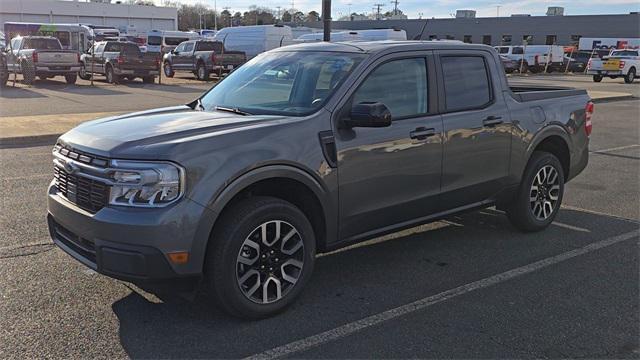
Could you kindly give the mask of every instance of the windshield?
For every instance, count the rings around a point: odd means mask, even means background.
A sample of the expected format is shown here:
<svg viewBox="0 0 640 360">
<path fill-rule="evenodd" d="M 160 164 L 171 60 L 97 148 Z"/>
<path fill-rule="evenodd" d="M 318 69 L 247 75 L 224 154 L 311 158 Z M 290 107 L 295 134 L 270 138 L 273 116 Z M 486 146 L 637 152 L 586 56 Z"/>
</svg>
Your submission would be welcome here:
<svg viewBox="0 0 640 360">
<path fill-rule="evenodd" d="M 23 49 L 27 49 L 50 50 L 62 50 L 60 43 L 57 39 L 47 38 L 29 38 L 24 41 Z"/>
<path fill-rule="evenodd" d="M 148 44 L 151 45 L 161 45 L 162 41 L 162 38 L 159 36 L 149 36 L 148 39 Z"/>
<path fill-rule="evenodd" d="M 323 52 L 274 52 L 261 54 L 239 68 L 204 95 L 201 100 L 205 110 L 215 110 L 216 107 L 233 108 L 252 114 L 265 114 L 299 116 L 309 114 L 320 108 L 355 67 L 366 57 L 362 54 Z"/>
</svg>

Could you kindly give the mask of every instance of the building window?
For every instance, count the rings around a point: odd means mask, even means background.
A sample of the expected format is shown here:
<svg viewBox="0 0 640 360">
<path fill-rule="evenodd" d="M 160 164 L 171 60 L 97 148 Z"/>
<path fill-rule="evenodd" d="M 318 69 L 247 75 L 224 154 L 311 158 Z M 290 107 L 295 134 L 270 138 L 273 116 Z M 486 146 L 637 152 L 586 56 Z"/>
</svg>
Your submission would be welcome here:
<svg viewBox="0 0 640 360">
<path fill-rule="evenodd" d="M 501 44 L 504 45 L 510 45 L 512 40 L 512 36 L 507 34 L 503 34 L 502 37 Z"/>
<path fill-rule="evenodd" d="M 547 35 L 546 38 L 546 45 L 555 45 L 557 42 L 557 35 Z"/>
<path fill-rule="evenodd" d="M 533 35 L 523 35 L 522 42 L 523 46 L 526 42 L 526 44 L 532 44 L 533 42 Z"/>
<path fill-rule="evenodd" d="M 580 38 L 583 36 L 579 35 L 571 35 L 570 39 L 571 37 L 570 45 L 576 46 L 579 44 Z"/>
<path fill-rule="evenodd" d="M 487 45 L 491 45 L 492 43 L 491 35 L 483 35 L 482 40 L 482 44 Z"/>
<path fill-rule="evenodd" d="M 466 43 L 472 43 L 472 35 L 464 35 L 463 40 Z"/>
<path fill-rule="evenodd" d="M 446 40 L 455 40 L 455 37 L 451 35 L 446 35 Z"/>
</svg>

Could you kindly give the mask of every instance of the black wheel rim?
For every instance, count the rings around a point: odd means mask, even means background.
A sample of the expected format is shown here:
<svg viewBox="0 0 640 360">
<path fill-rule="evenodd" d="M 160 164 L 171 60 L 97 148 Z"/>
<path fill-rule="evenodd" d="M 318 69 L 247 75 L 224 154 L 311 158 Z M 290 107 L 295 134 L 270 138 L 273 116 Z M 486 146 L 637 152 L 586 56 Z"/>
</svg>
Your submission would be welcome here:
<svg viewBox="0 0 640 360">
<path fill-rule="evenodd" d="M 544 221 L 550 218 L 557 207 L 559 202 L 560 192 L 559 174 L 557 169 L 551 165 L 546 165 L 539 169 L 534 177 L 530 189 L 530 208 L 535 218 L 540 221 Z"/>
<path fill-rule="evenodd" d="M 264 223 L 257 227 L 247 236 L 239 250 L 236 263 L 236 278 L 238 286 L 245 297 L 255 303 L 266 304 L 275 302 L 286 296 L 294 287 L 300 278 L 304 264 L 304 243 L 300 234 L 294 226 L 284 221 L 278 220 L 272 220 Z"/>
</svg>

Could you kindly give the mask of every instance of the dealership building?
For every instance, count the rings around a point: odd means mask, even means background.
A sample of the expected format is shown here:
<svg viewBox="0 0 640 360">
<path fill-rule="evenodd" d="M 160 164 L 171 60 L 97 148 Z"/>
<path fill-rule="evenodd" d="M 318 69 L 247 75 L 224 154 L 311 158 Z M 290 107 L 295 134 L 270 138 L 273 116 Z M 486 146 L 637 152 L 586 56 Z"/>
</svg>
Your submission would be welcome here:
<svg viewBox="0 0 640 360">
<path fill-rule="evenodd" d="M 177 19 L 177 9 L 169 7 L 148 6 L 121 4 L 114 4 L 95 0 L 90 2 L 80 1 L 38 0 L 0 0 L 0 23 L 10 22 L 57 23 L 76 23 L 113 26 L 122 29 L 134 29 L 138 32 L 146 32 L 153 29 L 164 30 L 177 30 L 178 26 Z"/>
<path fill-rule="evenodd" d="M 491 45 L 521 45 L 526 38 L 528 44 L 537 45 L 576 45 L 581 37 L 596 38 L 640 38 L 640 15 L 636 12 L 627 14 L 611 15 L 578 15 L 530 16 L 525 14 L 508 17 L 496 17 L 476 18 L 473 13 L 457 12 L 463 16 L 455 18 L 392 20 L 340 21 L 333 22 L 333 29 L 359 30 L 381 28 L 396 28 L 406 30 L 408 39 L 449 39 Z M 308 27 L 322 28 L 322 22 L 306 23 Z"/>
</svg>

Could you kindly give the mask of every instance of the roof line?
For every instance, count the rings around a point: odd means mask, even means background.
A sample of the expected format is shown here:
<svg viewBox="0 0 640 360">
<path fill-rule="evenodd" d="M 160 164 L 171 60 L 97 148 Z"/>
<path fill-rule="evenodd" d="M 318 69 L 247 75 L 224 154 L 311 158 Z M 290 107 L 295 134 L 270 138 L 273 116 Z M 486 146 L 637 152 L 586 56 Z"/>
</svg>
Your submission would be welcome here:
<svg viewBox="0 0 640 360">
<path fill-rule="evenodd" d="M 366 52 L 366 50 L 364 50 L 364 49 L 354 45 L 350 43 L 344 42 L 335 42 L 336 44 L 340 44 L 353 47 L 363 52 Z"/>
</svg>

